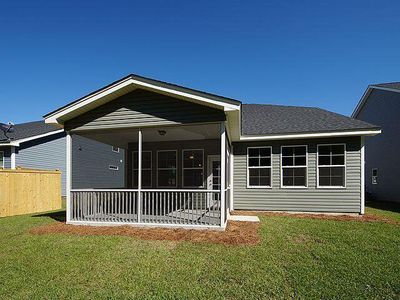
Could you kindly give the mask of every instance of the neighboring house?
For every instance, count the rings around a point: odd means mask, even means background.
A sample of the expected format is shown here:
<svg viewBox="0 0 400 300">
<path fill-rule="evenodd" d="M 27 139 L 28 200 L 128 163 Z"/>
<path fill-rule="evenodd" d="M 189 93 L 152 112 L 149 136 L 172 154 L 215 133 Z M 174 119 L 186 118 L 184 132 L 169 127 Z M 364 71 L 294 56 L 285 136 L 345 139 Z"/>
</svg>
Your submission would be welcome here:
<svg viewBox="0 0 400 300">
<path fill-rule="evenodd" d="M 366 190 L 374 200 L 400 202 L 400 186 L 399 182 L 400 174 L 399 167 L 400 163 L 400 159 L 397 152 L 400 146 L 400 81 L 395 83 L 375 84 L 368 87 L 352 115 L 353 118 L 377 124 L 382 128 L 382 134 L 375 138 L 366 140 L 367 149 L 366 156 Z"/>
<path fill-rule="evenodd" d="M 15 169 L 17 166 L 25 168 L 50 170 L 59 169 L 62 173 L 62 195 L 66 196 L 66 134 L 63 129 L 58 128 L 43 121 L 30 122 L 14 125 L 15 131 L 8 134 L 10 141 L 0 132 L 0 167 Z M 73 177 L 73 186 L 77 188 L 90 184 L 94 187 L 102 187 L 106 180 L 108 186 L 117 188 L 124 186 L 124 152 L 117 147 L 101 143 L 82 137 L 78 137 L 74 141 L 73 153 L 74 161 L 74 170 L 78 173 Z M 100 172 L 104 175 L 100 178 L 96 175 Z M 114 170 L 114 165 L 119 170 Z"/>
<path fill-rule="evenodd" d="M 47 123 L 62 126 L 67 133 L 67 222 L 73 224 L 128 224 L 224 228 L 229 212 L 233 210 L 257 210 L 344 213 L 364 213 L 364 137 L 379 134 L 381 130 L 375 125 L 317 108 L 254 104 L 244 104 L 236 100 L 136 75 L 130 75 L 43 116 Z M 121 189 L 113 189 L 105 182 L 101 189 L 95 189 L 88 183 L 83 189 L 75 189 L 70 184 L 70 175 L 76 176 L 72 145 L 81 136 L 117 146 L 126 150 L 126 186 Z"/>
</svg>

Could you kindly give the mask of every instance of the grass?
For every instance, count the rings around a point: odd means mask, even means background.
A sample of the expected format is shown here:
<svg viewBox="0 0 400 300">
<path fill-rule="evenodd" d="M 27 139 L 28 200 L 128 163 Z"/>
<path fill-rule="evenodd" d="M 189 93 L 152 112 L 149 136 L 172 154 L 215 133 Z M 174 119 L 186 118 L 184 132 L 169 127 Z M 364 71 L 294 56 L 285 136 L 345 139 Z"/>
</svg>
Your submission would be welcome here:
<svg viewBox="0 0 400 300">
<path fill-rule="evenodd" d="M 108 236 L 82 236 L 57 234 L 33 235 L 28 232 L 30 228 L 54 222 L 52 215 L 0 218 L 0 298 L 27 299 L 115 299 L 138 298 L 204 299 L 225 298 L 231 299 L 290 298 L 358 299 L 363 298 L 400 299 L 400 225 L 376 222 L 340 221 L 308 219 L 276 216 L 261 217 L 261 243 L 256 246 L 229 246 L 210 244 L 195 244 L 187 242 L 146 241 L 128 237 Z M 396 220 L 400 220 L 399 206 L 391 208 L 373 205 L 367 209 L 367 213 L 379 215 Z"/>
</svg>

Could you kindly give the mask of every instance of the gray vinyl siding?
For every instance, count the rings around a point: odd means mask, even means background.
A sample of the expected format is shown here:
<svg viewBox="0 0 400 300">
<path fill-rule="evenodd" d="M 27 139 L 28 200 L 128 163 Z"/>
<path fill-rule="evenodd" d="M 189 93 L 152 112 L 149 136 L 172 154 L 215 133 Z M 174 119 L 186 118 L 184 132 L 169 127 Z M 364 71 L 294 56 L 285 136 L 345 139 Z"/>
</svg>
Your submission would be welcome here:
<svg viewBox="0 0 400 300">
<path fill-rule="evenodd" d="M 4 168 L 8 169 L 11 168 L 11 151 L 10 147 L 0 147 L 0 151 L 3 151 L 4 153 Z"/>
<path fill-rule="evenodd" d="M 112 146 L 107 144 L 101 143 L 91 139 L 77 135 L 72 135 L 72 188 L 125 188 L 125 170 L 124 166 L 125 158 L 125 152 L 122 148 L 118 153 L 112 151 Z M 118 166 L 119 170 L 110 170 L 108 165 L 113 165 Z"/>
<path fill-rule="evenodd" d="M 143 90 L 136 90 L 92 110 L 66 122 L 65 126 L 67 130 L 81 130 L 119 128 L 134 127 L 164 126 L 169 125 L 206 122 L 215 122 L 225 120 L 225 115 L 223 111 L 163 95 Z"/>
<path fill-rule="evenodd" d="M 360 213 L 361 195 L 361 168 L 360 137 L 355 138 L 340 138 L 305 140 L 279 141 L 243 143 L 233 143 L 234 161 L 234 182 L 233 186 L 234 192 L 234 209 L 257 210 L 293 211 L 316 212 L 335 212 Z M 333 143 L 346 143 L 346 188 L 342 189 L 337 189 L 317 188 L 317 144 L 331 144 Z M 297 189 L 281 188 L 281 181 L 280 154 L 282 145 L 308 145 L 308 188 Z M 259 189 L 251 188 L 247 188 L 247 147 L 252 147 L 255 146 L 272 146 L 272 188 L 263 188 Z"/>
<path fill-rule="evenodd" d="M 399 119 L 400 113 L 400 93 L 375 89 L 370 94 L 365 104 L 359 113 L 357 119 L 373 123 L 381 127 L 382 133 L 373 137 L 367 137 L 365 140 L 365 158 L 366 162 L 365 169 L 365 179 L 367 195 L 372 196 L 372 199 L 380 201 L 389 201 L 400 202 L 400 187 L 398 178 L 400 177 L 400 157 L 398 154 L 400 147 L 400 123 Z M 372 185 L 372 168 L 378 168 L 378 184 Z"/>
<path fill-rule="evenodd" d="M 152 188 L 157 188 L 157 150 L 177 150 L 177 188 L 182 188 L 182 150 L 187 149 L 204 149 L 204 170 L 203 168 L 204 189 L 208 188 L 206 179 L 208 171 L 208 165 L 207 161 L 208 159 L 208 155 L 220 155 L 220 140 L 213 139 L 211 140 L 203 140 L 181 141 L 161 142 L 143 143 L 143 151 L 152 151 Z M 131 187 L 132 185 L 132 151 L 137 151 L 137 144 L 133 143 L 129 145 L 128 152 L 129 154 L 127 159 L 128 161 L 128 186 Z"/>
<path fill-rule="evenodd" d="M 25 168 L 40 169 L 53 170 L 57 169 L 61 171 L 62 181 L 62 196 L 66 194 L 65 184 L 66 182 L 66 146 L 65 133 L 62 133 L 53 135 L 27 142 L 23 143 L 18 147 L 16 149 L 16 166 L 20 166 Z"/>
</svg>

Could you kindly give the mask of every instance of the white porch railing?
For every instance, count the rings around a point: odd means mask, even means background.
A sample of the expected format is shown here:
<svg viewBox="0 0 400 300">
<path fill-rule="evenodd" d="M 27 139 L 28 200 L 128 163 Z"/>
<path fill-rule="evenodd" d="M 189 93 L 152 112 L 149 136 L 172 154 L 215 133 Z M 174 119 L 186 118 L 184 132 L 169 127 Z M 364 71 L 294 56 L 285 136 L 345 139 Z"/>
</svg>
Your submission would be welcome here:
<svg viewBox="0 0 400 300">
<path fill-rule="evenodd" d="M 72 222 L 87 223 L 110 223 L 175 225 L 221 226 L 221 203 L 220 191 L 216 190 L 154 190 L 144 189 L 140 191 L 140 198 L 139 191 L 135 189 L 73 189 L 71 192 L 69 211 L 70 209 L 70 217 Z"/>
</svg>

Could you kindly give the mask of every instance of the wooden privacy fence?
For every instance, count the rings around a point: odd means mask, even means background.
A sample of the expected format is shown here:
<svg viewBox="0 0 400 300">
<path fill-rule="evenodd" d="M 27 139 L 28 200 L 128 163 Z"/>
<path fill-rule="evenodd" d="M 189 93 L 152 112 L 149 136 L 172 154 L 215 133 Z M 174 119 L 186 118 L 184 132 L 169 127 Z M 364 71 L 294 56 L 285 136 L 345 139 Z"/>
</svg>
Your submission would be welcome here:
<svg viewBox="0 0 400 300">
<path fill-rule="evenodd" d="M 0 169 L 0 217 L 42 212 L 53 210 L 61 208 L 61 171 L 47 170 L 19 169 L 14 170 L 6 169 Z"/>
</svg>

